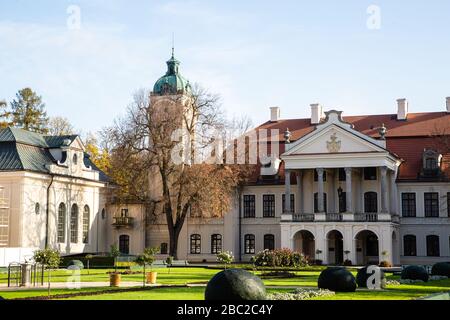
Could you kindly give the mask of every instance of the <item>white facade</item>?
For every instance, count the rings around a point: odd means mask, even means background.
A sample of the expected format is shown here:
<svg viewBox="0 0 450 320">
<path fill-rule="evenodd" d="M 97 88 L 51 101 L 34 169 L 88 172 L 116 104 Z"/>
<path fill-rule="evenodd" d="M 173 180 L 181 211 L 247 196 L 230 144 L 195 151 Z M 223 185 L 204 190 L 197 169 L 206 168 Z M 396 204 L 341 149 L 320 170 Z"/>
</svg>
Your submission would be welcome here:
<svg viewBox="0 0 450 320">
<path fill-rule="evenodd" d="M 178 248 L 178 258 L 193 261 L 215 261 L 212 245 L 212 237 L 219 234 L 222 239 L 221 249 L 232 251 L 237 260 L 249 261 L 254 254 L 267 248 L 289 248 L 303 253 L 313 260 L 321 260 L 326 264 L 339 264 L 346 260 L 358 265 L 386 261 L 395 265 L 416 263 L 431 264 L 437 261 L 450 261 L 450 220 L 448 206 L 450 191 L 450 182 L 405 182 L 397 179 L 402 160 L 387 150 L 385 140 L 372 138 L 357 131 L 342 120 L 340 111 L 329 111 L 316 129 L 293 143 L 287 144 L 280 157 L 284 164 L 285 183 L 275 182 L 243 186 L 234 200 L 234 206 L 224 218 L 203 220 L 196 218 L 188 218 L 181 233 Z M 150 224 L 147 228 L 146 243 L 139 234 L 134 237 L 144 245 L 136 251 L 141 252 L 145 246 L 158 246 L 169 241 L 167 227 L 163 218 Z M 439 193 L 439 217 L 425 217 L 425 193 Z M 402 194 L 406 192 L 415 194 L 415 218 L 405 217 Z M 427 236 L 439 236 L 438 253 L 432 251 L 437 249 L 427 248 Z M 415 235 L 415 248 L 406 249 L 404 236 Z M 293 196 L 293 208 L 289 208 L 290 203 L 282 207 L 283 197 L 287 199 Z M 264 212 L 265 195 L 273 209 Z M 269 167 L 261 167 L 261 174 L 272 171 Z M 252 199 L 250 214 L 245 199 Z M 279 162 L 274 158 L 271 164 L 279 169 Z M 296 176 L 296 183 L 292 184 L 288 176 Z"/>
</svg>

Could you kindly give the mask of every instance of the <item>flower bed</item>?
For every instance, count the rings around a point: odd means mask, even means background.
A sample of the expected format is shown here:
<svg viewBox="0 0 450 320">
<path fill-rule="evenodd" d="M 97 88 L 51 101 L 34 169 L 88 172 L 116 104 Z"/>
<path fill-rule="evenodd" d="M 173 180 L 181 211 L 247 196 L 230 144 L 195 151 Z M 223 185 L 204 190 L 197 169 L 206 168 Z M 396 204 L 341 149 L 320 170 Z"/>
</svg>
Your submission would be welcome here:
<svg viewBox="0 0 450 320">
<path fill-rule="evenodd" d="M 335 293 L 331 291 L 322 289 L 317 290 L 297 289 L 294 292 L 290 293 L 276 293 L 268 294 L 267 297 L 268 300 L 305 300 L 314 298 L 319 297 L 326 297 L 335 295 Z"/>
</svg>

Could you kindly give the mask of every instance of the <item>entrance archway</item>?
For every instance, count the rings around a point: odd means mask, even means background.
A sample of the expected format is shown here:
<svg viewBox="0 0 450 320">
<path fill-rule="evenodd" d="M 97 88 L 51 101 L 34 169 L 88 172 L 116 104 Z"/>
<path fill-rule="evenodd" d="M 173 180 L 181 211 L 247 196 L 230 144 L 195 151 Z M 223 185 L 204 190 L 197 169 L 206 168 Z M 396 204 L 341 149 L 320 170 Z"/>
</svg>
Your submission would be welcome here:
<svg viewBox="0 0 450 320">
<path fill-rule="evenodd" d="M 310 231 L 304 230 L 302 230 L 297 232 L 294 236 L 294 251 L 302 253 L 309 260 L 314 259 L 315 255 L 315 241 L 314 236 Z"/>
<path fill-rule="evenodd" d="M 327 235 L 327 242 L 328 260 L 328 264 L 335 265 L 339 265 L 343 263 L 343 236 L 341 232 L 336 230 L 331 230 Z"/>
<path fill-rule="evenodd" d="M 358 265 L 379 264 L 379 243 L 377 235 L 373 232 L 369 230 L 363 230 L 358 233 L 355 238 L 356 244 L 356 261 Z"/>
</svg>

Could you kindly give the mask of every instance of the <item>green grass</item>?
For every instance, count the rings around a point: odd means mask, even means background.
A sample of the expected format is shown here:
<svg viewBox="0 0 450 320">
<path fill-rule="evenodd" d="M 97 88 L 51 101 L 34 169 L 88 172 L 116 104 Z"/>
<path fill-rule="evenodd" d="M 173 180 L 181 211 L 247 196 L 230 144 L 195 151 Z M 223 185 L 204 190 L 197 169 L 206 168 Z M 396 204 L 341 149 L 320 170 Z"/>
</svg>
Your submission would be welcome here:
<svg viewBox="0 0 450 320">
<path fill-rule="evenodd" d="M 417 298 L 435 293 L 450 291 L 450 279 L 445 280 L 409 285 L 389 286 L 386 290 L 378 291 L 358 290 L 354 293 L 338 293 L 334 296 L 325 298 L 335 300 L 383 300 L 392 299 L 397 300 Z M 100 300 L 192 300 L 204 299 L 204 287 L 184 287 L 182 288 L 155 288 L 147 290 L 140 290 L 73 297 L 73 299 Z M 158 284 L 183 285 L 190 283 L 205 283 L 220 270 L 200 267 L 184 268 L 172 268 L 170 272 L 167 268 L 157 269 L 158 275 Z M 281 288 L 283 286 L 310 287 L 316 288 L 318 277 L 323 267 L 294 272 L 297 277 L 289 278 L 275 278 L 263 279 L 266 286 L 276 286 L 280 288 L 268 288 L 268 292 L 289 292 L 293 289 Z M 32 290 L 0 291 L 0 296 L 8 299 L 29 297 L 46 296 L 48 290 L 44 289 Z M 106 269 L 90 270 L 89 276 L 86 270 L 82 270 L 81 281 L 86 282 L 109 282 L 109 276 Z M 112 289 L 109 287 L 101 288 L 84 288 L 80 290 L 60 289 L 51 289 L 52 295 L 63 294 L 74 294 L 84 292 L 95 292 Z M 52 272 L 52 282 L 65 282 L 70 275 L 65 269 Z M 122 275 L 122 281 L 142 282 L 142 273 L 133 275 Z M 389 274 L 387 278 L 391 280 L 400 278 Z M 258 270 L 257 275 L 263 274 Z"/>
</svg>

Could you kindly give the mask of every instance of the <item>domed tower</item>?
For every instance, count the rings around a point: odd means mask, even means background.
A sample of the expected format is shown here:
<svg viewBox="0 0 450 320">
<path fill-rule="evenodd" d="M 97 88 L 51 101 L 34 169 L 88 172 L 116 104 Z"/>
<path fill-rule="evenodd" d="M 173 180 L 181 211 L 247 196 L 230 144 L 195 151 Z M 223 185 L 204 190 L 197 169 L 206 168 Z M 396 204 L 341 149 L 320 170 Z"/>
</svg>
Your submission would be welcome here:
<svg viewBox="0 0 450 320">
<path fill-rule="evenodd" d="M 157 80 L 150 95 L 150 100 L 154 110 L 158 110 L 158 108 L 169 108 L 173 111 L 175 123 L 179 122 L 179 128 L 184 130 L 181 139 L 184 146 L 188 141 L 193 142 L 195 134 L 193 131 L 196 119 L 193 119 L 193 115 L 194 101 L 195 101 L 190 83 L 187 79 L 182 76 L 179 70 L 180 62 L 174 57 L 174 50 L 172 47 L 172 53 L 171 57 L 167 62 L 167 70 L 165 74 Z M 189 137 L 184 134 L 190 132 Z M 192 125 L 188 129 L 188 124 Z M 183 155 L 184 161 L 187 160 Z"/>
</svg>

